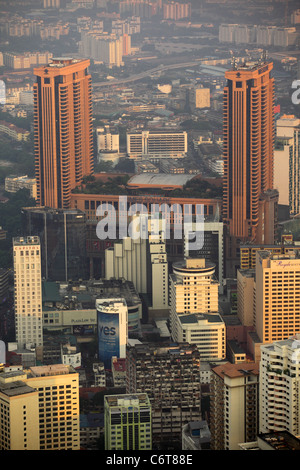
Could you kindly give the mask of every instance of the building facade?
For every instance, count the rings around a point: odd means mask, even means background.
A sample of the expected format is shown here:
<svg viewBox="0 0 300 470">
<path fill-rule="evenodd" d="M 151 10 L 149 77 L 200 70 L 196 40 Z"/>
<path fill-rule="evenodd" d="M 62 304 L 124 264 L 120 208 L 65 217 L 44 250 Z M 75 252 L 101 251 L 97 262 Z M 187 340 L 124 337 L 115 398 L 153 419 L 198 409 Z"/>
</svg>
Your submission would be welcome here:
<svg viewBox="0 0 300 470">
<path fill-rule="evenodd" d="M 21 369 L 14 372 L 0 373 L 0 408 L 4 423 L 0 428 L 0 450 L 80 450 L 79 405 L 79 382 L 78 375 L 72 367 L 60 364 L 54 364 L 50 366 L 40 366 L 32 367 L 26 371 Z"/>
<path fill-rule="evenodd" d="M 34 69 L 36 80 L 34 87 L 34 126 L 35 148 L 35 168 L 37 183 L 37 205 L 55 208 L 69 208 L 71 191 L 80 183 L 83 177 L 92 173 L 93 169 L 92 103 L 91 98 L 91 77 L 88 72 L 89 60 L 77 60 L 69 58 L 56 58 L 48 65 Z"/>
<path fill-rule="evenodd" d="M 251 442 L 256 440 L 258 429 L 258 404 L 259 366 L 255 363 L 246 363 L 232 364 L 228 363 L 217 366 L 212 369 L 210 420 L 211 442 L 211 450 L 239 450 L 239 443 L 244 442 Z"/>
<path fill-rule="evenodd" d="M 258 236 L 259 217 L 261 210 L 260 205 L 265 202 L 260 198 L 267 191 L 273 189 L 273 174 L 274 130 L 273 118 L 274 80 L 270 75 L 274 64 L 264 61 L 246 64 L 240 66 L 234 65 L 232 70 L 225 72 L 227 83 L 224 89 L 224 142 L 223 146 L 224 158 L 223 211 L 223 219 L 226 230 L 226 257 L 234 259 L 238 253 L 240 242 L 249 240 L 254 241 Z M 264 230 L 268 233 L 269 228 L 265 226 Z"/>
<path fill-rule="evenodd" d="M 157 131 L 153 130 L 151 131 L 136 131 L 127 133 L 127 153 L 130 158 L 135 158 L 139 157 L 156 159 L 165 157 L 170 158 L 180 158 L 185 156 L 188 150 L 187 143 L 187 135 L 186 131 L 169 131 L 159 130 Z"/>
<path fill-rule="evenodd" d="M 296 335 L 286 340 L 280 341 L 276 341 L 270 344 L 261 345 L 260 377 L 259 410 L 259 432 L 265 433 L 271 432 L 288 431 L 295 436 L 299 436 L 300 432 L 299 400 L 300 370 L 299 364 L 300 352 L 299 344 L 300 346 L 299 336 Z"/>
<path fill-rule="evenodd" d="M 37 348 L 43 345 L 42 316 L 42 289 L 41 285 L 42 281 L 41 270 L 41 250 L 39 237 L 21 237 L 13 239 L 14 277 L 14 293 L 15 323 L 16 339 L 19 347 L 23 348 L 27 345 Z"/>
<path fill-rule="evenodd" d="M 153 448 L 181 448 L 182 427 L 189 422 L 201 420 L 200 377 L 200 355 L 196 346 L 185 343 L 178 344 L 167 342 L 162 345 L 153 343 L 129 345 L 127 349 L 126 367 L 127 371 L 127 385 L 126 392 L 131 394 L 142 393 L 148 394 L 152 409 L 152 428 Z"/>
<path fill-rule="evenodd" d="M 129 451 L 130 450 L 152 450 L 151 419 L 151 406 L 149 398 L 146 393 L 138 393 L 136 394 L 112 395 L 106 395 L 104 398 L 105 434 L 105 450 Z"/>
<path fill-rule="evenodd" d="M 184 261 L 173 263 L 173 271 L 170 277 L 170 322 L 171 334 L 174 341 L 179 342 L 186 342 L 190 344 L 195 344 L 200 352 L 202 360 L 211 360 L 224 359 L 226 354 L 225 337 L 225 325 L 219 313 L 218 298 L 219 288 L 219 284 L 215 277 L 215 265 L 209 261 L 204 259 L 190 258 Z"/>
</svg>

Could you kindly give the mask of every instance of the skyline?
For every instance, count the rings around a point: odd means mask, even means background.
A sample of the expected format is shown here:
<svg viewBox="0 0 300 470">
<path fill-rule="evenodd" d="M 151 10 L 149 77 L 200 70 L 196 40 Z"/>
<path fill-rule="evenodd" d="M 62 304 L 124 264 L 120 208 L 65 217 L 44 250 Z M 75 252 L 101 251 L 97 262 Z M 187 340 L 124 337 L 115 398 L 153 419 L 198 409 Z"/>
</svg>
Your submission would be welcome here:
<svg viewBox="0 0 300 470">
<path fill-rule="evenodd" d="M 299 418 L 300 282 L 299 166 L 300 8 L 295 0 L 248 2 L 222 0 L 20 0 L 2 2 L 0 24 L 0 85 L 4 93 L 0 100 L 0 333 L 2 350 L 0 369 L 0 450 L 94 450 L 106 464 L 195 463 L 199 450 L 300 450 Z M 136 457 L 122 461 L 123 450 Z M 114 459 L 107 459 L 107 451 L 114 451 Z"/>
</svg>

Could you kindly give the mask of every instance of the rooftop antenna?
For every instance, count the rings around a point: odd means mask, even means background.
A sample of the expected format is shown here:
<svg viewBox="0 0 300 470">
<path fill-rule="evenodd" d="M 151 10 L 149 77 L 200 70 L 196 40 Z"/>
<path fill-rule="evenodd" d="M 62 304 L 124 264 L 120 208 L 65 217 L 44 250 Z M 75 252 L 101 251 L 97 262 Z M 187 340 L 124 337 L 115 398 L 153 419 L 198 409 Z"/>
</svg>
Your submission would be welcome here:
<svg viewBox="0 0 300 470">
<path fill-rule="evenodd" d="M 236 58 L 234 55 L 232 58 L 232 66 L 233 70 L 237 70 L 237 65 Z"/>
</svg>

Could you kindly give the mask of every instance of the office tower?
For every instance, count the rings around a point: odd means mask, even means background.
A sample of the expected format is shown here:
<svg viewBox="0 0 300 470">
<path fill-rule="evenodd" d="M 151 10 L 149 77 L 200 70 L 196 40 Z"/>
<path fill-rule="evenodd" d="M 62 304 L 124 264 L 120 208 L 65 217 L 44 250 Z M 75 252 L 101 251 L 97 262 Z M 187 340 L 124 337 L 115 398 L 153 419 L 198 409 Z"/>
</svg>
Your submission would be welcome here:
<svg viewBox="0 0 300 470">
<path fill-rule="evenodd" d="M 41 248 L 41 270 L 42 276 L 45 280 L 54 281 L 72 281 L 88 279 L 89 273 L 86 249 L 86 216 L 84 212 L 76 209 L 54 209 L 47 207 L 24 207 L 21 212 L 23 230 L 24 234 L 39 236 Z"/>
<path fill-rule="evenodd" d="M 16 342 L 21 349 L 28 345 L 35 348 L 43 345 L 42 318 L 41 260 L 40 249 L 40 239 L 36 237 L 21 237 L 13 239 L 14 277 L 14 295 Z"/>
<path fill-rule="evenodd" d="M 232 364 L 228 362 L 212 368 L 211 391 L 210 420 L 211 442 L 211 450 L 239 450 L 239 443 L 246 442 L 251 442 L 256 440 L 258 429 L 258 423 L 259 365 L 255 363 L 246 363 Z"/>
<path fill-rule="evenodd" d="M 248 240 L 256 240 L 259 221 L 259 207 L 262 194 L 273 188 L 273 152 L 274 130 L 273 119 L 274 79 L 270 77 L 273 64 L 265 61 L 255 63 L 246 63 L 240 66 L 234 65 L 233 69 L 225 73 L 227 84 L 224 89 L 224 142 L 223 146 L 224 160 L 223 205 L 223 219 L 226 230 L 226 258 L 233 259 L 237 257 L 240 242 Z M 268 227 L 264 227 L 267 233 Z"/>
<path fill-rule="evenodd" d="M 146 130 L 138 131 L 127 132 L 127 152 L 130 158 L 142 157 L 155 159 L 156 158 L 180 158 L 185 156 L 188 150 L 187 137 L 187 133 L 184 131 L 176 131 L 156 130 L 144 131 Z"/>
<path fill-rule="evenodd" d="M 39 366 L 24 370 L 0 373 L 0 401 L 1 405 L 0 409 L 5 423 L 0 428 L 0 448 L 8 450 L 80 450 L 79 409 L 79 382 L 78 375 L 72 367 L 60 364 L 54 364 L 49 366 Z"/>
<path fill-rule="evenodd" d="M 277 432 L 283 430 L 287 430 L 295 436 L 299 436 L 300 432 L 299 399 L 300 370 L 299 364 L 300 352 L 300 344 L 298 335 L 282 341 L 276 341 L 270 344 L 261 346 L 260 376 L 259 409 L 259 433 Z"/>
<path fill-rule="evenodd" d="M 215 265 L 209 261 L 204 259 L 190 258 L 184 261 L 173 263 L 173 271 L 170 277 L 170 322 L 171 334 L 174 341 L 179 342 L 187 342 L 191 344 L 195 344 L 200 352 L 202 360 L 225 359 L 225 325 L 219 313 L 218 298 L 218 290 L 219 284 L 215 277 Z"/>
<path fill-rule="evenodd" d="M 127 451 L 132 450 L 152 450 L 151 417 L 151 405 L 147 393 L 138 393 L 136 394 L 108 395 L 104 396 L 104 416 L 105 450 Z"/>
<path fill-rule="evenodd" d="M 181 448 L 182 427 L 189 422 L 201 420 L 200 375 L 200 354 L 195 345 L 170 343 L 159 344 L 152 343 L 128 345 L 126 362 L 127 374 L 127 384 L 126 393 L 134 394 L 139 393 L 147 393 L 152 407 L 152 432 L 153 446 L 160 448 Z"/>
<path fill-rule="evenodd" d="M 299 189 L 300 185 L 300 120 L 293 115 L 282 115 L 276 122 L 276 144 L 274 154 L 274 186 L 279 192 L 279 204 L 289 205 L 290 216 L 298 215 L 300 211 L 300 193 Z"/>
<path fill-rule="evenodd" d="M 300 319 L 298 314 L 300 306 L 300 261 L 299 252 L 291 251 L 284 255 L 275 255 L 267 251 L 259 251 L 257 254 L 255 280 L 255 323 L 256 331 L 262 343 L 268 343 L 287 339 L 293 335 L 300 332 Z"/>
<path fill-rule="evenodd" d="M 81 182 L 83 177 L 92 173 L 93 169 L 93 145 L 92 126 L 91 77 L 88 73 L 89 60 L 79 60 L 68 58 L 56 58 L 48 65 L 34 69 L 36 80 L 34 87 L 34 125 L 35 147 L 35 165 L 37 184 L 37 205 L 55 208 L 69 208 L 71 191 Z"/>
<path fill-rule="evenodd" d="M 96 301 L 98 336 L 98 354 L 99 360 L 103 362 L 106 369 L 111 369 L 112 357 L 122 358 L 126 358 L 126 348 L 128 336 L 128 310 L 125 299 L 119 298 L 96 299 Z"/>
</svg>

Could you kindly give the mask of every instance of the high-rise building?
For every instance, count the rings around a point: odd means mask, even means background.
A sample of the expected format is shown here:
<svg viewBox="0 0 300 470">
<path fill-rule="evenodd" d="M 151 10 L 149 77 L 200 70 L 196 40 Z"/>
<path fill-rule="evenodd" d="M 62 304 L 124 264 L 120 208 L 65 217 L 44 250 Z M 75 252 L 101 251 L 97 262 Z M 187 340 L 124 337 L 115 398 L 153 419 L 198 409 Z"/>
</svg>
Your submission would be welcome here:
<svg viewBox="0 0 300 470">
<path fill-rule="evenodd" d="M 149 396 L 145 393 L 138 393 L 136 394 L 108 395 L 104 396 L 104 412 L 105 446 L 105 450 L 115 450 L 119 451 L 138 450 L 152 450 L 151 407 Z"/>
<path fill-rule="evenodd" d="M 262 343 L 268 343 L 287 339 L 293 335 L 300 332 L 300 319 L 298 314 L 300 306 L 300 261 L 299 252 L 291 251 L 284 255 L 274 255 L 267 251 L 259 251 L 257 255 L 255 279 L 255 323 L 256 331 Z"/>
<path fill-rule="evenodd" d="M 228 362 L 217 366 L 212 369 L 211 390 L 210 422 L 211 440 L 211 450 L 239 450 L 239 443 L 244 442 L 252 442 L 256 440 L 258 429 L 258 406 L 259 366 L 255 363 L 246 363 L 232 364 Z"/>
<path fill-rule="evenodd" d="M 139 343 L 128 345 L 126 362 L 127 376 L 127 382 L 126 393 L 134 394 L 139 393 L 147 393 L 152 407 L 152 432 L 153 446 L 159 446 L 159 448 L 172 448 L 177 446 L 181 447 L 182 428 L 188 422 L 201 420 L 200 375 L 200 354 L 196 346 L 185 343 L 178 344 L 166 342 L 162 344 L 150 343 L 145 344 Z"/>
<path fill-rule="evenodd" d="M 299 436 L 300 432 L 299 393 L 300 379 L 300 345 L 299 336 L 297 335 L 286 340 L 276 341 L 267 345 L 261 345 L 260 376 L 259 399 L 259 433 L 281 431 L 286 430 L 295 436 Z"/>
<path fill-rule="evenodd" d="M 24 207 L 21 212 L 23 235 L 39 236 L 41 248 L 41 272 L 44 279 L 50 281 L 72 281 L 88 279 L 89 275 L 88 265 L 86 251 L 86 216 L 84 212 L 76 209 L 54 209 L 47 207 Z"/>
<path fill-rule="evenodd" d="M 184 261 L 173 263 L 173 272 L 170 276 L 170 320 L 171 334 L 174 341 L 179 342 L 187 342 L 191 344 L 196 344 L 201 354 L 202 360 L 216 360 L 225 358 L 225 325 L 219 313 L 218 298 L 218 292 L 219 284 L 215 277 L 215 265 L 209 261 L 204 259 L 190 258 Z"/>
<path fill-rule="evenodd" d="M 293 115 L 283 115 L 276 122 L 276 132 L 277 136 L 274 157 L 274 186 L 279 192 L 279 204 L 288 205 L 291 216 L 299 215 L 300 209 L 300 124 L 300 119 Z"/>
<path fill-rule="evenodd" d="M 27 344 L 33 347 L 39 347 L 43 345 L 42 318 L 42 291 L 41 284 L 42 280 L 41 273 L 41 265 L 40 242 L 39 237 L 21 237 L 13 239 L 14 275 L 14 292 L 15 322 L 16 340 L 20 348 L 24 348 Z"/>
<path fill-rule="evenodd" d="M 0 373 L 0 414 L 1 418 L 0 435 L 0 450 L 80 450 L 79 399 L 79 377 L 72 366 L 54 364 L 49 366 L 36 366 L 26 370 L 9 371 Z"/>
<path fill-rule="evenodd" d="M 91 77 L 88 72 L 89 60 L 79 60 L 68 58 L 55 58 L 48 65 L 34 69 L 36 80 L 34 87 L 34 124 L 35 146 L 35 167 L 37 183 L 37 205 L 55 208 L 69 208 L 71 191 L 81 182 L 83 177 L 92 173 L 93 169 L 93 145 L 92 126 Z"/>
<path fill-rule="evenodd" d="M 126 358 L 126 348 L 128 337 L 128 310 L 125 299 L 116 297 L 116 298 L 100 298 L 96 300 L 98 331 L 98 354 L 99 360 L 103 362 L 106 369 L 111 369 L 112 359 L 113 357 L 122 358 Z"/>
<path fill-rule="evenodd" d="M 273 163 L 274 129 L 273 116 L 274 102 L 274 80 L 271 76 L 273 64 L 263 60 L 255 63 L 235 64 L 232 69 L 225 73 L 227 84 L 224 89 L 224 142 L 223 146 L 224 162 L 223 201 L 223 219 L 226 230 L 226 257 L 230 259 L 236 258 L 239 248 L 239 243 L 248 240 L 255 241 L 258 235 L 260 205 L 265 203 L 260 197 L 267 191 L 273 189 Z M 265 231 L 269 232 L 268 227 L 264 227 Z"/>
</svg>

